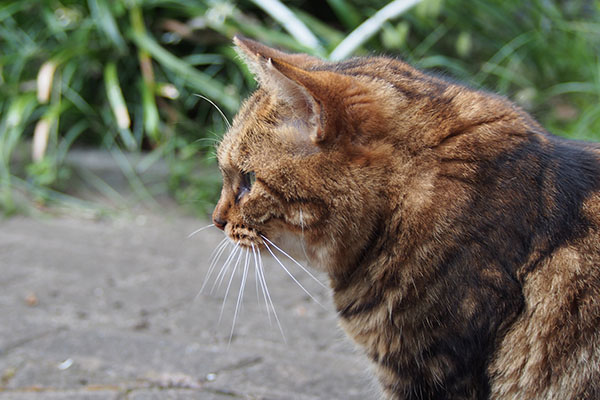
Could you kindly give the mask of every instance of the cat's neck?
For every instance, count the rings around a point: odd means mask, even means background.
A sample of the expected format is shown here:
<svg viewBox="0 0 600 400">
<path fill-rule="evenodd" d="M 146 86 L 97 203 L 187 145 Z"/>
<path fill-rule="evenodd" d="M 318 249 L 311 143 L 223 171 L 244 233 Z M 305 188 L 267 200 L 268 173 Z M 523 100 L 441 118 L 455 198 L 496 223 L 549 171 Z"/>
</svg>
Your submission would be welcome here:
<svg viewBox="0 0 600 400">
<path fill-rule="evenodd" d="M 501 272 L 499 266 L 488 264 L 491 260 L 482 260 L 480 265 L 462 262 L 473 255 L 468 251 L 461 253 L 454 248 L 443 254 L 428 252 L 427 245 L 417 246 L 408 242 L 386 242 L 394 223 L 379 227 L 352 261 L 352 267 L 346 266 L 348 273 L 330 274 L 335 303 L 343 329 L 366 349 L 366 354 L 376 363 L 384 388 L 400 380 L 417 391 L 428 394 L 430 398 L 442 398 L 449 393 L 475 393 L 482 398 L 490 392 L 486 367 L 488 361 L 486 357 L 498 332 L 505 329 L 521 310 L 523 305 L 520 285 L 508 275 Z M 476 285 L 453 279 L 457 276 L 469 276 L 482 284 Z M 482 322 L 476 327 L 472 321 Z M 501 285 L 502 291 L 494 290 Z M 438 392 L 442 387 L 447 392 Z"/>
</svg>

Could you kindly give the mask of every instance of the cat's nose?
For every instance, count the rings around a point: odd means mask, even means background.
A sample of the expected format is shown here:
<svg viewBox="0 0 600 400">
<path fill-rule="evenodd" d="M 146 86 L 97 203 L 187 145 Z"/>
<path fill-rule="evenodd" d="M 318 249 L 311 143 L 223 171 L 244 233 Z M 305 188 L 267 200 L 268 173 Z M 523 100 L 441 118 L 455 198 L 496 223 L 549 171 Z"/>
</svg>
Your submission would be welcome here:
<svg viewBox="0 0 600 400">
<path fill-rule="evenodd" d="M 227 221 L 219 218 L 217 217 L 213 217 L 213 222 L 216 227 L 222 230 L 224 230 L 225 227 L 227 223 Z"/>
<path fill-rule="evenodd" d="M 232 203 L 222 196 L 222 197 L 217 204 L 213 212 L 212 217 L 214 225 L 219 229 L 224 230 L 227 223 L 229 211 Z"/>
</svg>

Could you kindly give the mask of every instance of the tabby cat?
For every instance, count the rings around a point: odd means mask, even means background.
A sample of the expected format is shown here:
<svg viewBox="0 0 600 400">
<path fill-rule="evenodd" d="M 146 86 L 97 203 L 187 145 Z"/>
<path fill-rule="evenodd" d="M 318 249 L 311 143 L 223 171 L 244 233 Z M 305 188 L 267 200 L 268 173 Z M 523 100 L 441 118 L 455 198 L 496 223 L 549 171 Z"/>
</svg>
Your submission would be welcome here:
<svg viewBox="0 0 600 400">
<path fill-rule="evenodd" d="M 241 247 L 265 249 L 265 240 L 305 250 L 312 266 L 327 272 L 341 326 L 372 361 L 386 399 L 600 399 L 600 146 L 562 139 L 550 134 L 521 109 L 504 98 L 431 76 L 395 59 L 379 57 L 356 58 L 335 63 L 300 54 L 287 54 L 242 37 L 235 37 L 236 48 L 258 80 L 260 86 L 244 104 L 218 148 L 218 162 L 223 175 L 223 190 L 213 215 L 214 224 Z"/>
</svg>

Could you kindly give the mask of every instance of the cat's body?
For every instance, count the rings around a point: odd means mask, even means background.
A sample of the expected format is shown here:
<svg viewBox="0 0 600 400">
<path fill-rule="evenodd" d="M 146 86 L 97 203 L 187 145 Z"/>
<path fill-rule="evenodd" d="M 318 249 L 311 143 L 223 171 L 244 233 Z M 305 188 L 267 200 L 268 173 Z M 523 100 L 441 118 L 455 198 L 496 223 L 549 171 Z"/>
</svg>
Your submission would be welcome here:
<svg viewBox="0 0 600 400">
<path fill-rule="evenodd" d="M 341 325 L 372 361 L 386 397 L 395 399 L 600 399 L 600 149 L 595 145 L 564 140 L 548 134 L 531 117 L 505 99 L 431 77 L 399 61 L 385 58 L 361 58 L 339 63 L 326 63 L 304 55 L 288 55 L 240 38 L 236 43 L 262 85 L 247 102 L 218 149 L 218 156 L 224 179 L 223 193 L 213 216 L 216 225 L 243 246 L 264 246 L 263 236 L 279 241 L 293 237 L 304 246 L 312 265 L 328 272 Z M 248 178 L 249 173 L 257 175 L 254 185 Z"/>
</svg>

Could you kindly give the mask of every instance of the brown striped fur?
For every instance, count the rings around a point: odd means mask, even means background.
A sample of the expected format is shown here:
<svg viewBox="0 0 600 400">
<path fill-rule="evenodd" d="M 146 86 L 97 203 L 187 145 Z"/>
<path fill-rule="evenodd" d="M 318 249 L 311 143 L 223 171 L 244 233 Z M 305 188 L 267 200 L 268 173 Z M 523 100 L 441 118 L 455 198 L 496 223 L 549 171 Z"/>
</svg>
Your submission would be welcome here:
<svg viewBox="0 0 600 400">
<path fill-rule="evenodd" d="M 341 325 L 373 362 L 386 399 L 600 399 L 600 151 L 598 145 L 564 140 L 549 134 L 523 110 L 501 97 L 461 86 L 424 73 L 396 59 L 374 57 L 330 63 L 304 55 L 288 55 L 244 38 L 235 38 L 238 50 L 258 79 L 261 87 L 246 101 L 217 151 L 224 181 L 221 198 L 213 214 L 214 223 L 243 246 L 263 246 L 261 234 L 278 243 L 302 243 L 313 266 L 328 272 Z M 257 175 L 253 186 L 248 181 L 248 172 Z"/>
</svg>

